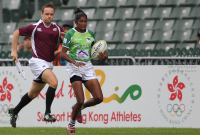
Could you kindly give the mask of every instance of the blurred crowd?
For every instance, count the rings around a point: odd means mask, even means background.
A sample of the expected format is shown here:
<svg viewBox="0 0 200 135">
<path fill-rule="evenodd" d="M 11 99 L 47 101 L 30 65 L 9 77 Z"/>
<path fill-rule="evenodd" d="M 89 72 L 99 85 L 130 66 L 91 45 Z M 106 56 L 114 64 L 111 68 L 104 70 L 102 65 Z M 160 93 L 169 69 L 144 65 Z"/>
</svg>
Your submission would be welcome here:
<svg viewBox="0 0 200 135">
<path fill-rule="evenodd" d="M 31 40 L 30 37 L 25 37 L 23 41 L 23 42 L 18 43 L 17 49 L 19 53 L 21 51 L 22 52 L 27 51 L 32 52 Z"/>
</svg>

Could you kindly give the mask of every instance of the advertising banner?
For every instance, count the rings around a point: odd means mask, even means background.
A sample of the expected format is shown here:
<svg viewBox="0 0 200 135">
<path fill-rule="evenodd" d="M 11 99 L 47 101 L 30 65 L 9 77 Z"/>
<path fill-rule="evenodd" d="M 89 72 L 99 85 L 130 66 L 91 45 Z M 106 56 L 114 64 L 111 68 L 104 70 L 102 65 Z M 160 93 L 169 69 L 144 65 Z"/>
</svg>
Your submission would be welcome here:
<svg viewBox="0 0 200 135">
<path fill-rule="evenodd" d="M 77 122 L 76 127 L 185 127 L 200 128 L 200 104 L 199 92 L 200 84 L 200 66 L 189 66 L 182 65 L 184 66 L 95 66 L 94 69 L 102 89 L 104 99 L 101 104 L 82 110 L 83 121 L 82 125 Z M 43 121 L 45 106 L 46 92 L 48 87 L 48 83 L 37 97 L 33 100 L 19 112 L 17 122 L 17 127 L 66 127 L 70 121 L 72 108 L 71 107 L 77 102 L 65 68 L 67 67 L 54 67 L 53 71 L 58 79 L 58 85 L 53 103 L 51 109 L 53 116 L 58 120 L 54 123 L 47 123 Z M 10 127 L 10 117 L 7 113 L 8 108 L 17 106 L 22 96 L 29 91 L 33 80 L 33 75 L 29 67 L 23 67 L 26 74 L 26 80 L 23 79 L 17 71 L 15 67 L 0 67 L 0 127 Z M 85 96 L 85 101 L 93 97 L 92 96 L 83 85 L 83 89 Z"/>
</svg>

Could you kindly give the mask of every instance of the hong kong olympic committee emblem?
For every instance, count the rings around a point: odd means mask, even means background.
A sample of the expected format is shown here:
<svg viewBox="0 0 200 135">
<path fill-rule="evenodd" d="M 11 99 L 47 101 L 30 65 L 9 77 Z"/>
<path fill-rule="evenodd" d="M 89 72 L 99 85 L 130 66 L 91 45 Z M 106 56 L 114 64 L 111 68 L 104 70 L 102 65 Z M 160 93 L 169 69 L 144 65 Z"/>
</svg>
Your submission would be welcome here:
<svg viewBox="0 0 200 135">
<path fill-rule="evenodd" d="M 192 73 L 189 71 L 184 69 L 184 67 L 178 66 L 179 67 L 172 66 L 161 78 L 160 82 L 159 83 L 159 87 L 157 91 L 157 95 L 159 111 L 161 115 L 165 120 L 171 124 L 180 124 L 184 122 L 189 118 L 192 113 L 194 103 L 195 95 L 195 91 L 193 81 L 192 83 L 193 78 L 191 78 L 189 72 Z M 196 71 L 194 70 L 192 69 L 192 71 Z"/>
</svg>

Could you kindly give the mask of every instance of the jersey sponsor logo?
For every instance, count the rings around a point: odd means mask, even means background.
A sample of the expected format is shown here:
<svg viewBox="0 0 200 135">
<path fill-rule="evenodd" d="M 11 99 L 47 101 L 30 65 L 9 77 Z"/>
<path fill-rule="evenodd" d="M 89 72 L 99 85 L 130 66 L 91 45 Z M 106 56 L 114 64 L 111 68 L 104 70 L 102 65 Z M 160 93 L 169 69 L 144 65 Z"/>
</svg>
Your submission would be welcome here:
<svg viewBox="0 0 200 135">
<path fill-rule="evenodd" d="M 86 37 L 86 41 L 88 42 L 92 42 L 90 39 L 90 37 Z"/>
<path fill-rule="evenodd" d="M 42 31 L 42 29 L 41 28 L 37 28 L 37 31 Z"/>
<path fill-rule="evenodd" d="M 63 42 L 66 43 L 67 41 L 67 39 L 65 37 Z"/>
<path fill-rule="evenodd" d="M 57 31 L 57 28 L 53 28 L 53 31 Z"/>
<path fill-rule="evenodd" d="M 78 57 L 76 58 L 83 59 L 88 59 L 89 57 L 88 50 L 77 50 L 76 56 Z"/>
</svg>

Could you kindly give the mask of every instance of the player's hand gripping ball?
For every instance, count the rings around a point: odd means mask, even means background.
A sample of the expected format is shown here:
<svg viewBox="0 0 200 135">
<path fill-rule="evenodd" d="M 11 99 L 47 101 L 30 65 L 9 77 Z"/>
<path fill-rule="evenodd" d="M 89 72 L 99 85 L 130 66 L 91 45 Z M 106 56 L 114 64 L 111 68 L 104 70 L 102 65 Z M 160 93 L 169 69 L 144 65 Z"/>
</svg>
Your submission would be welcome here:
<svg viewBox="0 0 200 135">
<path fill-rule="evenodd" d="M 91 56 L 93 60 L 98 60 L 98 58 L 99 52 L 103 52 L 102 53 L 107 49 L 107 45 L 106 41 L 102 40 L 100 40 L 94 44 L 91 50 Z"/>
</svg>

